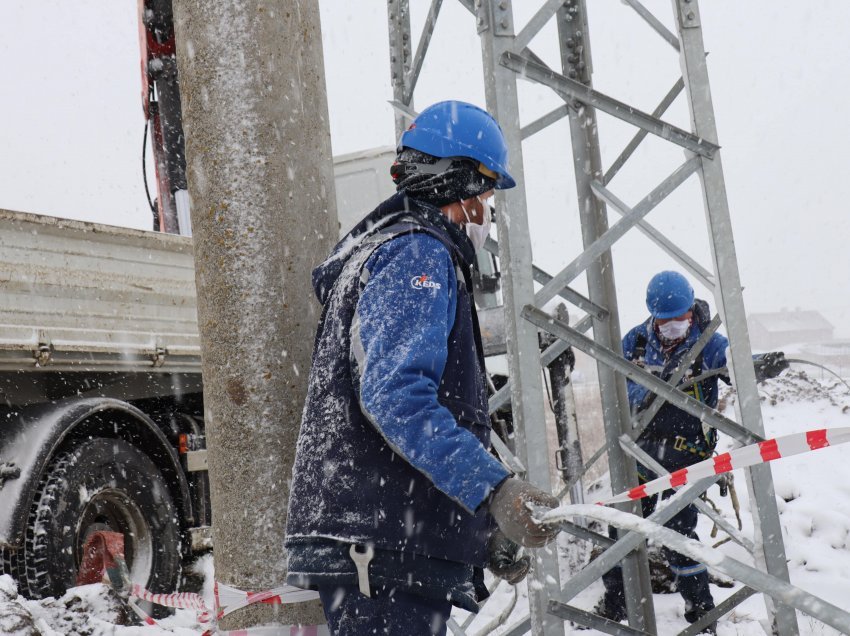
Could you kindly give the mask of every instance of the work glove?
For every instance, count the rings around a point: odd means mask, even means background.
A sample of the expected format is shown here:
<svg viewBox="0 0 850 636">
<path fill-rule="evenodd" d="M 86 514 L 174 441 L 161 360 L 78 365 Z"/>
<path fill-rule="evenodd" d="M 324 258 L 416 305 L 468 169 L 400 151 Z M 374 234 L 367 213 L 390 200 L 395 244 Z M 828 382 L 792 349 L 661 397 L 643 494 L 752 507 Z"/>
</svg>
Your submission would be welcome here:
<svg viewBox="0 0 850 636">
<path fill-rule="evenodd" d="M 767 379 L 775 378 L 783 371 L 789 368 L 790 364 L 785 358 L 784 353 L 780 351 L 778 352 L 771 352 L 755 355 L 753 359 L 756 381 L 761 382 Z"/>
<path fill-rule="evenodd" d="M 535 520 L 531 507 L 555 508 L 560 504 L 557 498 L 520 479 L 511 477 L 507 479 L 496 489 L 489 506 L 490 513 L 506 537 L 522 546 L 535 548 L 544 546 L 555 538 L 559 530 L 557 525 L 542 524 Z"/>
<path fill-rule="evenodd" d="M 656 398 L 656 394 L 651 391 L 647 390 L 646 394 L 639 404 L 633 407 L 632 408 L 632 414 L 637 415 L 644 411 L 648 409 Z"/>
<path fill-rule="evenodd" d="M 491 534 L 488 544 L 488 568 L 492 574 L 512 585 L 516 585 L 527 576 L 531 563 L 531 557 L 527 555 L 520 555 L 521 548 L 518 544 L 507 538 L 501 530 L 497 529 Z"/>
</svg>

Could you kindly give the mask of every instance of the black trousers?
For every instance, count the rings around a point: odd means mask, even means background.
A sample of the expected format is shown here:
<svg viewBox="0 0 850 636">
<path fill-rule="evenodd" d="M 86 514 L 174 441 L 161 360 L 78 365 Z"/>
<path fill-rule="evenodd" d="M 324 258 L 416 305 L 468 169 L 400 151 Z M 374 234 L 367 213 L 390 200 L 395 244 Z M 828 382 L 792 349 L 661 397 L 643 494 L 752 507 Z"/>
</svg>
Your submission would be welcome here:
<svg viewBox="0 0 850 636">
<path fill-rule="evenodd" d="M 662 551 L 669 564 L 679 591 L 686 603 L 686 609 L 696 608 L 705 609 L 713 608 L 714 604 L 709 587 L 707 570 L 704 565 L 665 547 Z M 641 448 L 660 463 L 667 471 L 672 472 L 702 460 L 703 458 L 686 450 L 677 450 L 671 440 L 638 440 Z M 664 526 L 694 540 L 700 540 L 695 531 L 698 518 L 698 509 L 692 503 L 672 517 Z M 606 591 L 605 604 L 624 604 L 623 582 L 621 568 L 617 566 L 602 576 Z M 643 516 L 648 517 L 655 510 L 657 503 L 657 495 L 641 499 Z M 641 481 L 650 481 L 658 476 L 644 467 L 639 466 Z M 671 497 L 674 491 L 668 490 L 661 494 L 663 498 Z"/>
</svg>

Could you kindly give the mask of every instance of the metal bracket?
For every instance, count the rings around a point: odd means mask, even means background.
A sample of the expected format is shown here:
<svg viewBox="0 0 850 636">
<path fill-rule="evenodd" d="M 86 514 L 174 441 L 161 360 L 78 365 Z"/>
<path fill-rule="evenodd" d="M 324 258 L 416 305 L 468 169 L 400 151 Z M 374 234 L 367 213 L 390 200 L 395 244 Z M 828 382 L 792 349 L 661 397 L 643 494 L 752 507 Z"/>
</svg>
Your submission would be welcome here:
<svg viewBox="0 0 850 636">
<path fill-rule="evenodd" d="M 512 9 L 510 0 L 492 0 L 493 8 L 493 13 L 494 35 L 499 36 L 513 36 L 514 34 L 512 19 Z"/>
<path fill-rule="evenodd" d="M 565 36 L 564 45 L 568 51 L 568 55 L 562 55 L 562 61 L 565 75 L 571 79 L 578 81 L 586 85 L 590 84 L 591 69 L 588 64 L 588 57 L 586 53 L 587 44 L 585 39 L 586 19 L 580 13 L 582 7 L 579 3 L 572 0 L 568 0 L 558 15 L 559 29 Z M 577 110 L 584 104 L 577 100 L 569 104 Z"/>
<path fill-rule="evenodd" d="M 35 366 L 38 367 L 45 367 L 50 363 L 53 349 L 52 344 L 45 342 L 39 342 L 37 349 L 34 350 Z"/>
<path fill-rule="evenodd" d="M 166 349 L 161 347 L 157 347 L 154 352 L 151 356 L 152 363 L 155 368 L 159 368 L 164 365 L 167 353 Z"/>
<path fill-rule="evenodd" d="M 554 456 L 555 462 L 555 466 L 557 470 L 562 472 L 566 470 L 569 466 L 569 449 L 560 448 L 555 451 Z"/>
<path fill-rule="evenodd" d="M 479 35 L 493 26 L 493 34 L 496 36 L 514 36 L 513 25 L 511 18 L 511 5 L 509 0 L 475 0 L 474 8 L 475 7 L 477 27 L 477 32 Z"/>
<path fill-rule="evenodd" d="M 188 472 L 208 471 L 208 458 L 207 451 L 205 448 L 204 450 L 186 451 L 187 469 Z"/>
<path fill-rule="evenodd" d="M 682 28 L 699 28 L 701 25 L 699 10 L 696 0 L 678 0 L 678 10 L 679 20 Z"/>
</svg>

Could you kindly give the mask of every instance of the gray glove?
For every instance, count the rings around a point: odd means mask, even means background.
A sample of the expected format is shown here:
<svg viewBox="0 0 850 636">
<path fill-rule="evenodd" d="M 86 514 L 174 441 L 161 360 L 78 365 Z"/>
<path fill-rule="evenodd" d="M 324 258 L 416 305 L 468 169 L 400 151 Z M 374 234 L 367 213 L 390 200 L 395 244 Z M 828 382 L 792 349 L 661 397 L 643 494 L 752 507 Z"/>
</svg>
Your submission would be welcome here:
<svg viewBox="0 0 850 636">
<path fill-rule="evenodd" d="M 506 537 L 522 546 L 535 548 L 544 546 L 555 538 L 559 530 L 557 525 L 547 525 L 538 523 L 533 516 L 533 512 L 529 508 L 529 504 L 536 507 L 554 508 L 560 505 L 557 498 L 520 479 L 511 477 L 502 482 L 495 492 L 489 506 L 490 513 Z"/>
<path fill-rule="evenodd" d="M 767 379 L 775 378 L 783 371 L 789 368 L 790 364 L 785 358 L 784 352 L 772 352 L 756 355 L 752 358 L 757 382 L 761 382 Z"/>
<path fill-rule="evenodd" d="M 522 581 L 527 575 L 531 564 L 531 557 L 527 555 L 520 556 L 520 546 L 506 537 L 501 530 L 497 529 L 491 534 L 488 544 L 488 569 L 496 576 L 504 580 L 511 585 L 515 585 Z"/>
</svg>

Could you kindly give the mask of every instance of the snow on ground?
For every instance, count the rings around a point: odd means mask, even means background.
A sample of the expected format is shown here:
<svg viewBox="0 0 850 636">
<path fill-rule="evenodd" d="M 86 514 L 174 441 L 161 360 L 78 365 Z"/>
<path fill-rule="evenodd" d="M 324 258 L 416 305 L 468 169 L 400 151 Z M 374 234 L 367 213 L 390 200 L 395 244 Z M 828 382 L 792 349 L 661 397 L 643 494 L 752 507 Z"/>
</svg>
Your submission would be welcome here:
<svg viewBox="0 0 850 636">
<path fill-rule="evenodd" d="M 19 596 L 13 579 L 8 575 L 1 575 L 0 580 L 0 636 L 197 636 L 205 630 L 196 619 L 196 612 L 189 610 L 177 610 L 175 615 L 159 621 L 161 628 L 140 625 L 136 617 L 111 590 L 102 584 L 93 584 L 74 588 L 58 599 L 51 598 L 38 601 L 27 600 Z M 212 606 L 212 556 L 203 556 L 193 566 L 205 579 L 203 594 L 209 605 Z"/>
<path fill-rule="evenodd" d="M 774 462 L 772 470 L 792 583 L 843 608 L 850 607 L 850 491 L 850 448 L 832 447 Z M 75 588 L 59 599 L 29 601 L 17 596 L 14 583 L 8 575 L 0 578 L 0 634 L 19 636 L 132 636 L 197 635 L 203 631 L 193 612 L 179 609 L 174 616 L 160 621 L 163 628 L 131 626 L 119 601 L 102 584 Z M 850 389 L 836 381 L 816 380 L 796 370 L 760 386 L 765 429 L 769 438 L 819 428 L 850 426 Z M 516 588 L 503 584 L 496 587 L 493 599 L 466 628 L 470 636 L 497 635 L 528 613 L 527 587 L 524 583 Z M 762 636 L 766 614 L 762 595 L 755 595 L 739 606 L 718 624 L 718 636 Z M 675 634 L 688 626 L 683 617 L 683 602 L 679 594 L 655 594 L 654 599 L 659 635 Z M 589 548 L 562 535 L 558 543 L 562 558 L 562 581 L 588 561 Z M 735 488 L 740 501 L 744 534 L 751 536 L 750 500 L 742 471 L 735 471 Z M 832 636 L 838 632 L 798 612 L 800 634 Z M 572 604 L 583 609 L 591 609 L 603 591 L 599 581 L 573 599 Z M 737 524 L 730 497 L 720 497 L 715 486 L 707 494 L 733 524 Z M 701 515 L 698 530 L 702 542 L 713 545 L 725 537 L 722 531 L 712 539 L 712 521 Z M 746 551 L 730 541 L 719 546 L 724 553 L 747 563 L 753 563 Z M 588 501 L 598 501 L 611 491 L 603 478 L 588 494 Z M 198 566 L 208 575 L 204 595 L 211 598 L 212 560 L 205 557 Z M 721 601 L 741 587 L 728 588 L 712 587 L 716 603 Z M 734 394 L 726 394 L 725 415 L 734 418 Z M 719 451 L 733 447 L 729 439 L 721 436 Z M 469 617 L 459 610 L 454 617 L 461 624 Z M 578 633 L 591 636 L 601 633 L 589 629 Z"/>
</svg>

